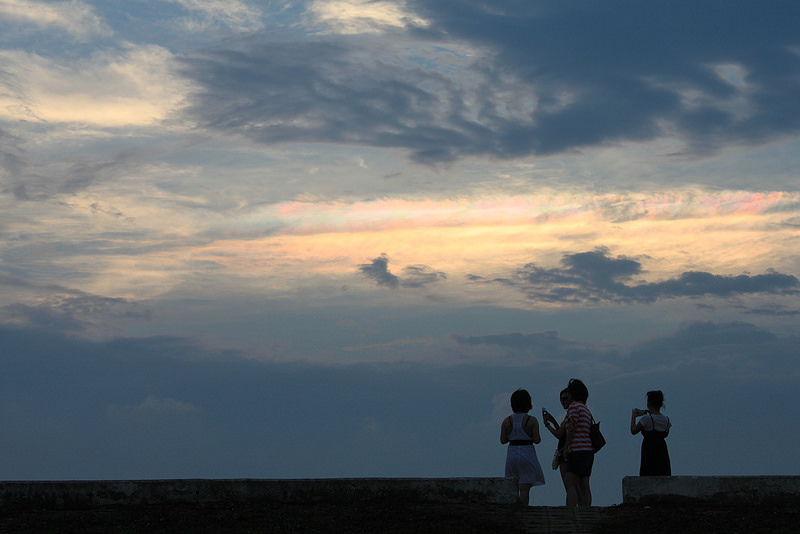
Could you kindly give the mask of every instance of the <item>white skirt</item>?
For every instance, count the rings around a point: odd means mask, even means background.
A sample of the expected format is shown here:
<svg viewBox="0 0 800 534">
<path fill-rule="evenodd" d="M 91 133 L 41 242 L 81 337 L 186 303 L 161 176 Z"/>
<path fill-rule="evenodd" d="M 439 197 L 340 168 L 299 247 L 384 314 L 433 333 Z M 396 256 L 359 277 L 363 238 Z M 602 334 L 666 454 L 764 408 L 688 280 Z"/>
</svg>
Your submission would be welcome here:
<svg viewBox="0 0 800 534">
<path fill-rule="evenodd" d="M 529 484 L 536 486 L 545 484 L 544 474 L 537 457 L 536 451 L 533 445 L 509 445 L 508 447 L 505 468 L 505 478 L 518 478 L 520 484 Z"/>
</svg>

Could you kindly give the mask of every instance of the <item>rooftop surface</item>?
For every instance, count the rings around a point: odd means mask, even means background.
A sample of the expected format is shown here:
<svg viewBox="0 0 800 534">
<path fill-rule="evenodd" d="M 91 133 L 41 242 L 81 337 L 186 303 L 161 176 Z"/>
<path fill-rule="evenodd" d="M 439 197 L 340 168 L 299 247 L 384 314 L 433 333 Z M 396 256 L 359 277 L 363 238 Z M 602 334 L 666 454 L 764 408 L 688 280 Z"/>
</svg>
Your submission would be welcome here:
<svg viewBox="0 0 800 534">
<path fill-rule="evenodd" d="M 119 505 L 82 510 L 32 510 L 3 513 L 0 517 L 0 533 L 77 533 L 238 533 L 257 532 L 296 533 L 300 532 L 353 533 L 389 532 L 396 533 L 454 532 L 469 533 L 499 532 L 510 533 L 581 533 L 585 532 L 668 533 L 796 533 L 800 518 L 800 503 L 781 503 L 746 506 L 718 505 L 659 505 L 650 507 L 631 505 L 574 510 L 558 507 L 526 507 L 504 504 L 466 504 L 370 501 L 347 504 L 250 502 L 183 503 L 173 504 Z"/>
<path fill-rule="evenodd" d="M 101 533 L 340 532 L 491 532 L 518 533 L 651 532 L 659 533 L 770 532 L 796 532 L 800 519 L 800 492 L 795 491 L 799 477 L 700 477 L 645 477 L 653 480 L 623 479 L 623 504 L 617 506 L 570 509 L 563 507 L 524 507 L 514 503 L 515 482 L 504 479 L 369 479 L 77 481 L 0 482 L 0 533 L 18 532 Z"/>
</svg>

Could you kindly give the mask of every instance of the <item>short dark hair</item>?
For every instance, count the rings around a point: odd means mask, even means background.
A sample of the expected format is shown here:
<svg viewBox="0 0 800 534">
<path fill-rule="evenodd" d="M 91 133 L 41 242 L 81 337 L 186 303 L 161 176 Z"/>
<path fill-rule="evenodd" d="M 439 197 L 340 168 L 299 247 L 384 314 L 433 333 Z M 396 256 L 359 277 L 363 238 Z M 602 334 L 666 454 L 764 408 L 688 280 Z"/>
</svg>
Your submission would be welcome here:
<svg viewBox="0 0 800 534">
<path fill-rule="evenodd" d="M 567 388 L 573 401 L 584 403 L 588 400 L 589 393 L 587 388 L 581 380 L 573 378 L 569 382 Z"/>
<path fill-rule="evenodd" d="M 652 390 L 647 392 L 647 403 L 651 405 L 655 408 L 660 408 L 664 406 L 664 393 L 660 390 Z"/>
<path fill-rule="evenodd" d="M 516 413 L 529 412 L 532 408 L 532 402 L 530 394 L 524 389 L 518 389 L 512 394 L 510 399 L 512 410 Z"/>
</svg>

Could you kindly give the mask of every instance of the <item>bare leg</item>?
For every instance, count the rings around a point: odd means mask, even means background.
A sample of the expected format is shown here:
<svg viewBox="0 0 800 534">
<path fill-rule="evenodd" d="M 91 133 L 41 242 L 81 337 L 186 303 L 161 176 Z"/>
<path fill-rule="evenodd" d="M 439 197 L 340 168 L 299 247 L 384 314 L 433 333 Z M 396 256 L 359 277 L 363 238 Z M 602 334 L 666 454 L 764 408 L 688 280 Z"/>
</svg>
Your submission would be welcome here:
<svg viewBox="0 0 800 534">
<path fill-rule="evenodd" d="M 575 507 L 579 505 L 579 489 L 578 491 L 579 478 L 574 472 L 567 472 L 565 475 L 564 482 L 566 490 L 566 507 Z"/>
<path fill-rule="evenodd" d="M 578 497 L 578 505 L 581 506 L 591 507 L 592 503 L 592 496 L 590 486 L 590 477 L 578 477 L 577 483 Z"/>
<path fill-rule="evenodd" d="M 519 499 L 520 503 L 526 506 L 529 504 L 530 495 L 530 491 L 532 486 L 531 484 L 519 484 Z"/>
</svg>

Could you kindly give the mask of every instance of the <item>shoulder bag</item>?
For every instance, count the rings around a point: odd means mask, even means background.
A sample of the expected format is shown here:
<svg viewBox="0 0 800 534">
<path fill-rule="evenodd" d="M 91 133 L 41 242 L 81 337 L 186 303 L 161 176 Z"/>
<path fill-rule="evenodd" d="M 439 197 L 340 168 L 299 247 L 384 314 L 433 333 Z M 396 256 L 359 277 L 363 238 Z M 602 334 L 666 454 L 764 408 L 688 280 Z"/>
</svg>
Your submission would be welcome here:
<svg viewBox="0 0 800 534">
<path fill-rule="evenodd" d="M 593 416 L 592 417 L 592 422 L 590 428 L 590 437 L 592 445 L 593 452 L 596 453 L 605 446 L 606 440 L 602 434 L 600 430 L 600 423 L 594 421 Z"/>
</svg>

